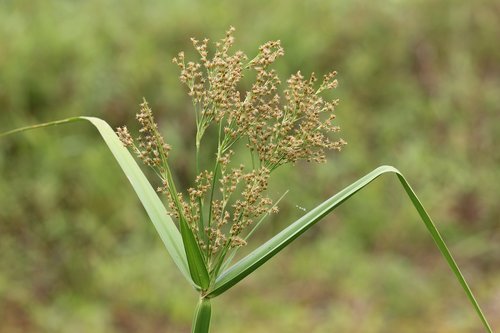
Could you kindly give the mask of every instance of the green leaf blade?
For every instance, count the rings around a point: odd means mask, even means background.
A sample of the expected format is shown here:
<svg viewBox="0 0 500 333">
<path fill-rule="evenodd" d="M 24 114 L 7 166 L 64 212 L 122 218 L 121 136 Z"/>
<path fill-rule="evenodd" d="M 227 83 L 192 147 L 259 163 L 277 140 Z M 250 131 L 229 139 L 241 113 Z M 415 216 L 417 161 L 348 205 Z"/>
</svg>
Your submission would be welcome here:
<svg viewBox="0 0 500 333">
<path fill-rule="evenodd" d="M 86 120 L 93 124 L 97 129 L 134 189 L 138 197 L 155 227 L 167 250 L 185 278 L 192 284 L 193 282 L 188 273 L 187 260 L 184 251 L 183 243 L 178 230 L 171 218 L 169 217 L 165 207 L 130 153 L 123 145 L 111 127 L 102 119 L 91 117 L 80 117 L 80 119 Z"/>
<path fill-rule="evenodd" d="M 347 199 L 376 178 L 380 168 L 378 168 L 347 187 L 332 197 L 316 207 L 272 238 L 235 264 L 221 275 L 216 281 L 215 287 L 209 294 L 209 296 L 215 296 L 219 295 L 231 287 L 259 267 L 289 244 L 307 230 Z"/>
<path fill-rule="evenodd" d="M 188 264 L 192 279 L 202 290 L 207 290 L 210 283 L 210 279 L 201 251 L 199 247 L 192 231 L 185 220 L 182 218 L 180 218 L 180 224 L 181 234 L 185 249 Z"/>
<path fill-rule="evenodd" d="M 401 173 L 395 168 L 391 166 L 381 166 L 353 183 L 316 207 L 245 257 L 219 276 L 213 289 L 208 293 L 207 297 L 214 297 L 221 294 L 250 274 L 278 253 L 299 236 L 348 199 L 366 186 L 380 176 L 386 173 L 392 173 L 396 174 L 403 187 L 419 214 L 422 220 L 437 246 L 453 272 L 487 331 L 492 332 L 491 328 L 479 305 L 465 279 L 448 249 L 442 237 L 409 184 Z"/>
<path fill-rule="evenodd" d="M 186 256 L 181 236 L 177 228 L 172 220 L 168 215 L 165 207 L 130 153 L 122 144 L 112 128 L 103 120 L 95 117 L 73 117 L 71 118 L 20 128 L 0 134 L 1 137 L 29 130 L 79 121 L 88 121 L 97 129 L 135 191 L 138 197 L 145 209 L 166 248 L 176 265 L 190 284 L 195 285 L 190 275 Z"/>
<path fill-rule="evenodd" d="M 396 173 L 399 180 L 420 216 L 431 236 L 457 279 L 481 321 L 487 332 L 493 333 L 490 325 L 482 311 L 479 304 L 475 298 L 473 293 L 455 261 L 444 240 L 428 214 L 413 190 L 402 174 L 396 170 Z"/>
<path fill-rule="evenodd" d="M 122 169 L 131 183 L 139 198 L 151 219 L 156 229 L 170 254 L 183 274 L 190 283 L 194 283 L 196 287 L 206 290 L 209 285 L 209 276 L 200 251 L 193 234 L 186 222 L 182 218 L 180 223 L 181 233 L 179 238 L 179 231 L 168 214 L 163 204 L 140 169 L 128 150 L 123 145 L 115 133 L 105 121 L 98 118 L 88 117 L 80 117 L 89 121 L 96 127 Z"/>
</svg>

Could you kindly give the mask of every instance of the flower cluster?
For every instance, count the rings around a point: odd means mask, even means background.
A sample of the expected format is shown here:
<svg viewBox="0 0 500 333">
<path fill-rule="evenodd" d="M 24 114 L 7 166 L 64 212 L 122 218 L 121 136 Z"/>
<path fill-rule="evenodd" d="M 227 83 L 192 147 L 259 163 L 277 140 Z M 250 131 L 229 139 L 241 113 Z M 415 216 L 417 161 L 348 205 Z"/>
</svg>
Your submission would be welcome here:
<svg viewBox="0 0 500 333">
<path fill-rule="evenodd" d="M 172 60 L 180 69 L 180 80 L 187 88 L 195 108 L 197 132 L 196 137 L 196 167 L 198 174 L 191 187 L 184 194 L 176 191 L 168 163 L 168 154 L 170 147 L 159 133 L 150 108 L 144 100 L 137 118 L 141 126 L 137 147 L 126 127 L 119 128 L 117 132 L 124 145 L 131 148 L 146 165 L 155 168 L 162 181 L 162 186 L 157 190 L 167 195 L 171 216 L 187 221 L 210 268 L 221 262 L 229 250 L 246 244 L 245 231 L 258 220 L 277 210 L 271 199 L 266 195 L 270 176 L 275 169 L 287 163 L 295 163 L 300 160 L 319 162 L 324 162 L 326 151 L 339 150 L 347 143 L 341 139 L 332 139 L 330 134 L 338 132 L 340 128 L 334 124 L 335 117 L 334 112 L 339 100 L 327 100 L 322 97 L 322 92 L 337 88 L 336 71 L 325 75 L 318 85 L 315 74 L 306 79 L 299 71 L 288 79 L 284 88 L 280 90 L 282 83 L 272 66 L 274 62 L 285 54 L 280 41 L 267 42 L 259 48 L 258 54 L 250 60 L 242 51 L 230 52 L 234 42 L 234 28 L 230 28 L 223 39 L 215 43 L 213 55 L 209 55 L 209 40 L 191 40 L 200 57 L 200 62 L 186 61 L 186 55 L 182 52 Z M 200 144 L 206 131 L 211 125 L 218 130 L 218 141 L 212 166 L 200 165 L 199 156 Z M 252 167 L 232 165 L 233 145 L 240 140 L 245 143 L 252 156 Z M 250 89 L 242 94 L 241 80 L 245 74 L 254 72 L 255 80 Z"/>
<path fill-rule="evenodd" d="M 151 110 L 146 101 L 144 100 L 140 107 L 140 112 L 136 114 L 136 118 L 141 126 L 139 131 L 140 135 L 137 139 L 140 145 L 136 146 L 126 126 L 117 129 L 117 134 L 119 138 L 126 147 L 132 148 L 137 155 L 146 165 L 159 168 L 163 173 L 163 168 L 166 163 L 168 157 L 168 153 L 171 149 L 170 145 L 166 144 L 158 130 L 158 126 L 155 121 Z"/>
</svg>

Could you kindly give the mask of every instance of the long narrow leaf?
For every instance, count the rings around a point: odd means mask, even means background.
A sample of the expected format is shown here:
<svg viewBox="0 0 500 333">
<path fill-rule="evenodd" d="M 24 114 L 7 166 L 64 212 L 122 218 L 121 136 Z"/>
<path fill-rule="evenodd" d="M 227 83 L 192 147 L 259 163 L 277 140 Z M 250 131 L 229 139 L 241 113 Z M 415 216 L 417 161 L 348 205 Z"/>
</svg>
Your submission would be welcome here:
<svg viewBox="0 0 500 333">
<path fill-rule="evenodd" d="M 193 281 L 203 290 L 208 289 L 210 282 L 210 278 L 205 264 L 203 258 L 202 254 L 197 242 L 191 229 L 183 218 L 180 218 L 180 224 L 181 234 L 185 248 L 186 253 L 189 267 Z"/>
<path fill-rule="evenodd" d="M 19 132 L 38 128 L 52 126 L 72 122 L 86 120 L 95 126 L 99 132 L 124 173 L 132 185 L 138 197 L 155 227 L 166 248 L 183 275 L 191 284 L 195 285 L 189 273 L 187 260 L 180 233 L 171 219 L 167 214 L 165 207 L 153 189 L 145 176 L 127 149 L 122 144 L 110 126 L 104 121 L 98 118 L 90 117 L 74 117 L 66 119 L 22 128 L 0 134 L 0 137 Z"/>
<path fill-rule="evenodd" d="M 204 289 L 208 288 L 209 282 L 208 274 L 199 249 L 191 229 L 187 225 L 185 221 L 181 219 L 181 239 L 179 239 L 179 232 L 175 225 L 168 215 L 164 206 L 131 155 L 118 138 L 116 134 L 106 122 L 98 118 L 86 117 L 80 117 L 89 121 L 95 125 L 118 162 L 132 184 L 166 246 L 175 261 L 181 258 L 183 266 L 187 261 L 191 278 L 187 280 Z M 185 266 L 180 270 L 186 276 Z M 172 245 L 177 245 L 172 247 L 173 254 L 169 248 Z M 185 248 L 185 252 L 181 250 Z M 175 240 L 171 238 L 174 236 Z"/>
<path fill-rule="evenodd" d="M 491 328 L 482 312 L 478 303 L 437 229 L 412 189 L 401 173 L 393 167 L 389 166 L 381 166 L 358 180 L 318 206 L 238 262 L 222 274 L 216 281 L 214 288 L 207 296 L 214 297 L 226 291 L 266 262 L 299 236 L 349 198 L 382 174 L 389 173 L 395 173 L 400 181 L 431 235 L 456 277 L 488 332 L 492 332 Z"/>
</svg>

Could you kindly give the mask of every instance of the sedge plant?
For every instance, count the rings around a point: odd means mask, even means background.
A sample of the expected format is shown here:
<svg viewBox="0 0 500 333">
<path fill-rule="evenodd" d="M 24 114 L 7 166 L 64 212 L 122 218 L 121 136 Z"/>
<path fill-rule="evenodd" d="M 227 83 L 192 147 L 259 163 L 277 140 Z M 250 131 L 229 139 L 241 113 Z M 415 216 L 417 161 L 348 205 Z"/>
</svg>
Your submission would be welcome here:
<svg viewBox="0 0 500 333">
<path fill-rule="evenodd" d="M 338 137 L 339 127 L 335 125 L 335 110 L 339 100 L 324 98 L 324 93 L 337 87 L 336 71 L 329 73 L 319 80 L 312 74 L 307 78 L 298 72 L 292 76 L 283 85 L 272 65 L 285 53 L 279 41 L 267 42 L 260 47 L 256 56 L 250 59 L 241 51 L 232 52 L 234 28 L 230 27 L 223 39 L 211 46 L 208 40 L 191 40 L 200 58 L 199 62 L 187 61 L 182 51 L 173 61 L 180 69 L 180 80 L 186 87 L 192 101 L 196 122 L 194 179 L 191 187 L 181 191 L 175 181 L 169 155 L 171 148 L 160 132 L 148 103 L 144 100 L 136 117 L 140 127 L 138 135 L 131 134 L 125 125 L 115 131 L 103 120 L 92 117 L 76 117 L 17 129 L 1 134 L 3 136 L 26 130 L 84 120 L 95 126 L 129 180 L 173 260 L 185 278 L 200 295 L 193 318 L 192 332 L 201 333 L 209 332 L 211 315 L 211 299 L 222 294 L 249 275 L 341 204 L 381 175 L 391 173 L 396 175 L 432 237 L 470 301 L 487 332 L 492 331 L 473 294 L 436 227 L 404 176 L 392 166 L 380 166 L 316 207 L 240 260 L 232 264 L 236 252 L 245 245 L 267 216 L 278 212 L 278 203 L 283 197 L 271 199 L 268 195 L 269 181 L 275 170 L 284 165 L 302 161 L 323 163 L 329 150 L 338 151 L 347 143 Z M 155 191 L 131 155 L 134 154 L 159 177 L 160 185 Z M 248 91 L 242 92 L 240 82 L 245 75 L 256 78 Z M 247 164 L 237 164 L 237 152 L 249 156 Z M 214 133 L 217 140 L 207 140 L 208 133 Z M 163 204 L 158 195 L 166 197 L 167 206 Z M 208 154 L 202 154 L 203 149 L 208 150 Z"/>
</svg>

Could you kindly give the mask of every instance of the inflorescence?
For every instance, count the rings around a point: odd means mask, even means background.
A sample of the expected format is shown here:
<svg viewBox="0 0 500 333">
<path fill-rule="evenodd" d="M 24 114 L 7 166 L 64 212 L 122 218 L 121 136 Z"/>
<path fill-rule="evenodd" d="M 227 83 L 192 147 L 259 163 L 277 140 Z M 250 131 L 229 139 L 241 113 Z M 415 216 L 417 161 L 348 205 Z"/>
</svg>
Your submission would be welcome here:
<svg viewBox="0 0 500 333">
<path fill-rule="evenodd" d="M 337 88 L 336 71 L 326 74 L 318 85 L 314 73 L 307 79 L 299 71 L 286 81 L 286 87 L 280 92 L 282 83 L 272 66 L 275 61 L 285 53 L 279 41 L 270 41 L 259 47 L 258 53 L 251 61 L 242 51 L 230 52 L 234 42 L 234 28 L 230 27 L 223 39 L 215 43 L 215 53 L 209 57 L 209 40 L 191 40 L 200 57 L 200 62 L 187 62 L 183 51 L 172 60 L 180 68 L 180 81 L 188 88 L 188 94 L 192 98 L 196 117 L 196 166 L 198 174 L 193 186 L 184 193 L 177 192 L 169 166 L 169 146 L 159 132 L 151 110 L 145 100 L 136 117 L 141 126 L 139 136 L 134 140 L 126 127 L 117 128 L 117 134 L 124 145 L 132 150 L 147 165 L 153 168 L 161 179 L 162 184 L 157 191 L 167 196 L 170 216 L 187 221 L 210 268 L 221 264 L 229 250 L 246 244 L 245 231 L 258 220 L 277 211 L 277 207 L 267 195 L 270 174 L 280 166 L 301 160 L 319 162 L 324 162 L 326 152 L 330 150 L 340 151 L 346 143 L 343 139 L 333 140 L 329 134 L 339 132 L 339 127 L 334 124 L 334 112 L 339 100 L 326 100 L 320 96 L 322 92 Z M 218 129 L 217 148 L 212 170 L 200 170 L 199 152 L 202 139 L 206 131 L 211 125 Z M 235 166 L 231 163 L 234 153 L 232 149 L 237 141 L 245 142 L 252 156 L 252 165 L 248 167 L 243 165 Z M 240 86 L 244 73 L 255 72 L 255 81 L 243 95 Z"/>
</svg>

